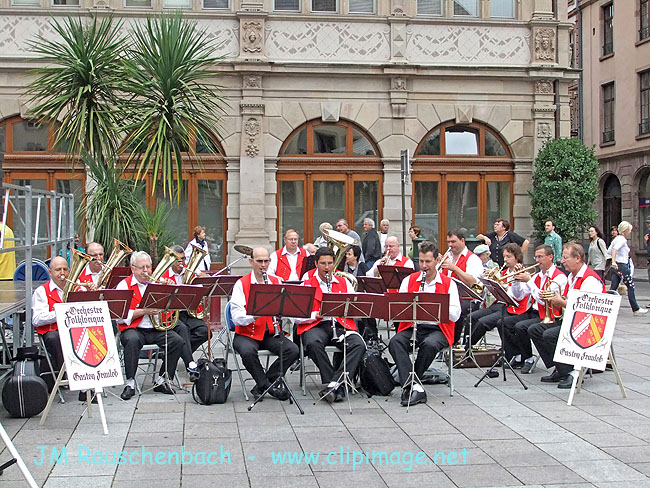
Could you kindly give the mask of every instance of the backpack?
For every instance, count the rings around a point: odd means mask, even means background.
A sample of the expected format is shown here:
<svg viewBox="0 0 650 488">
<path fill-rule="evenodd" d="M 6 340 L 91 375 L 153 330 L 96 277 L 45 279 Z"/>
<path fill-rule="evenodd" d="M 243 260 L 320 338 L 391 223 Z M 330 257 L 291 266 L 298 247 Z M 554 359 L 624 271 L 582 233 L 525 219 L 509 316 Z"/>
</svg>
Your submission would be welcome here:
<svg viewBox="0 0 650 488">
<path fill-rule="evenodd" d="M 192 393 L 193 397 L 196 402 L 204 405 L 216 404 L 222 404 L 226 402 L 231 388 L 232 373 L 223 358 L 216 358 L 211 362 L 203 358 L 198 361 L 199 377 L 197 381 L 193 384 Z"/>
<path fill-rule="evenodd" d="M 359 383 L 361 387 L 370 397 L 374 395 L 385 396 L 389 395 L 395 387 L 388 363 L 382 356 L 382 350 L 378 341 L 374 340 L 368 342 L 366 351 L 359 366 Z"/>
</svg>

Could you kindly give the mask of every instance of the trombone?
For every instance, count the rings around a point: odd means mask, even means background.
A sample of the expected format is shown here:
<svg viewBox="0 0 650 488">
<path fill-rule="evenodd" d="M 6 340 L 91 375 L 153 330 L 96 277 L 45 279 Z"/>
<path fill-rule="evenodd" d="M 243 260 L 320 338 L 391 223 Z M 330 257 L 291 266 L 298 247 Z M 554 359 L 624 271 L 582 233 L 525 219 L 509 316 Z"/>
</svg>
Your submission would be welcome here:
<svg viewBox="0 0 650 488">
<path fill-rule="evenodd" d="M 522 273 L 531 271 L 539 265 L 534 263 L 533 265 L 523 268 L 514 271 L 502 276 L 498 274 L 491 279 L 495 280 L 501 284 L 505 284 L 509 282 L 513 278 L 518 275 Z"/>
</svg>

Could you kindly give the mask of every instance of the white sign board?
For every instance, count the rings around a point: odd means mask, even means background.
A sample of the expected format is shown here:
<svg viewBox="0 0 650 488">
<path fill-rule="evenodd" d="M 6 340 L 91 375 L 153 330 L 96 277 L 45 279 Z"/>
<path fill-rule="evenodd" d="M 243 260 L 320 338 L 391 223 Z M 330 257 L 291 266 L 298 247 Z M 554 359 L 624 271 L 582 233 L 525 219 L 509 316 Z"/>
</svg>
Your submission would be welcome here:
<svg viewBox="0 0 650 488">
<path fill-rule="evenodd" d="M 62 350 L 64 358 L 70 390 L 94 389 L 120 385 L 124 383 L 113 330 L 110 318 L 108 303 L 104 301 L 91 302 L 61 303 L 54 305 Z"/>
<path fill-rule="evenodd" d="M 605 369 L 608 358 L 621 300 L 621 296 L 599 293 L 595 293 L 576 290 L 571 290 L 567 298 L 567 302 L 553 361 L 572 365 L 576 368 L 584 367 L 599 370 Z"/>
</svg>

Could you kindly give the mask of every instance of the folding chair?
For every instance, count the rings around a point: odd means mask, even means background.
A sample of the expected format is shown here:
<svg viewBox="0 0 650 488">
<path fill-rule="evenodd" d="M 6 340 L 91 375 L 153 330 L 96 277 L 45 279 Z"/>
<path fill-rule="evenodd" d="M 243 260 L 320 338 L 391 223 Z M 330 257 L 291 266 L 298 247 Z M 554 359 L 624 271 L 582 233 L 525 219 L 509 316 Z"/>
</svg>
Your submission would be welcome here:
<svg viewBox="0 0 650 488">
<path fill-rule="evenodd" d="M 49 372 L 45 373 L 51 375 L 53 379 L 53 383 L 56 383 L 57 373 L 54 371 L 50 355 L 45 346 L 45 343 L 41 334 L 37 334 L 39 341 L 40 348 L 43 352 L 47 362 L 49 368 Z M 57 387 L 57 392 L 60 399 L 60 403 L 64 404 L 65 402 L 64 398 L 61 391 L 61 387 Z"/>
<path fill-rule="evenodd" d="M 299 343 L 300 343 L 300 388 L 301 386 L 303 396 L 306 396 L 306 377 L 321 374 L 317 371 L 313 371 L 307 372 L 305 365 L 305 359 L 309 356 L 305 356 L 303 342 L 301 336 Z M 335 346 L 326 346 L 324 350 L 328 353 L 342 352 Z"/>
</svg>

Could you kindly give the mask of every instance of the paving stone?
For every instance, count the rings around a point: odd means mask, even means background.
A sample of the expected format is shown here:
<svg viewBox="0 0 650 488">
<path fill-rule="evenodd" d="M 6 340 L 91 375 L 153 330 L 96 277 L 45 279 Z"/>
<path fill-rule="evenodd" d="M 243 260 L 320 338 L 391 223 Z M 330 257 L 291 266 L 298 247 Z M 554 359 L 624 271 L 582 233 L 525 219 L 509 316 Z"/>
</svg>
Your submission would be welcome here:
<svg viewBox="0 0 650 488">
<path fill-rule="evenodd" d="M 111 488 L 113 481 L 113 476 L 87 476 L 85 479 L 86 483 L 94 488 Z M 42 488 L 71 488 L 71 481 L 69 477 L 58 477 L 50 476 Z"/>
<path fill-rule="evenodd" d="M 528 466 L 524 467 L 520 466 L 513 467 L 509 467 L 508 471 L 527 486 L 530 484 L 538 484 L 551 485 L 571 483 L 579 483 L 585 481 L 582 477 L 578 475 L 567 467 L 560 465 L 552 466 Z"/>
<path fill-rule="evenodd" d="M 623 482 L 630 481 L 647 480 L 646 476 L 618 460 L 613 459 L 611 460 L 587 461 L 566 461 L 562 463 L 575 472 L 587 481 L 595 483 L 608 482 Z"/>
<path fill-rule="evenodd" d="M 188 486 L 194 488 L 212 488 L 220 486 L 231 488 L 249 488 L 250 486 L 247 474 L 219 475 L 199 475 L 185 474 L 184 471 L 181 478 L 182 486 Z M 160 488 L 160 484 L 158 484 L 156 488 Z"/>
<path fill-rule="evenodd" d="M 355 486 L 376 487 L 378 488 L 387 486 L 379 474 L 374 471 L 364 472 L 346 473 L 343 479 L 341 473 L 334 472 L 320 471 L 315 473 L 315 478 L 320 488 L 338 488 L 342 486 Z"/>
<path fill-rule="evenodd" d="M 645 446 L 623 447 L 604 447 L 603 450 L 615 458 L 627 464 L 644 462 L 650 460 L 650 445 L 643 445 Z"/>
<path fill-rule="evenodd" d="M 563 463 L 566 461 L 583 461 L 606 460 L 612 460 L 611 456 L 602 450 L 584 441 L 576 441 L 578 442 L 555 443 L 539 443 L 535 445 L 549 455 Z"/>
<path fill-rule="evenodd" d="M 444 472 L 428 472 L 424 473 L 408 472 L 400 473 L 381 473 L 381 477 L 389 488 L 421 488 L 427 486 L 439 488 L 455 487 L 455 485 Z"/>
<path fill-rule="evenodd" d="M 526 440 L 495 440 L 493 441 L 476 441 L 477 446 L 479 447 L 502 466 L 507 468 L 514 467 L 527 466 L 531 467 L 557 465 L 559 462 Z M 469 458 L 473 457 L 473 453 L 471 449 Z"/>
<path fill-rule="evenodd" d="M 485 465 L 441 466 L 442 471 L 459 487 L 485 487 L 508 486 L 521 486 L 520 482 L 502 467 L 496 464 L 489 464 Z"/>
</svg>

